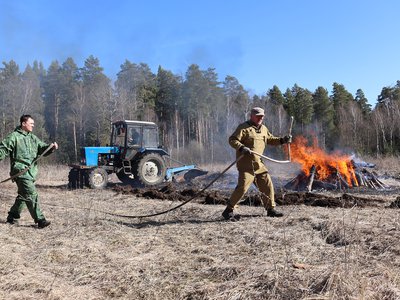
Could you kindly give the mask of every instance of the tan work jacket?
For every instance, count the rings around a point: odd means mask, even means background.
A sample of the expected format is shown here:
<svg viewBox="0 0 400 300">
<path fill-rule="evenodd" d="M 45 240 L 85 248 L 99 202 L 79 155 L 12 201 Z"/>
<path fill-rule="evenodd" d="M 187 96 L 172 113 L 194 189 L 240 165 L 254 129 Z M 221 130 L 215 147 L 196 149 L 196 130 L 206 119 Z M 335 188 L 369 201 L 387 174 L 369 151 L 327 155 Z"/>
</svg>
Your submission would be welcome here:
<svg viewBox="0 0 400 300">
<path fill-rule="evenodd" d="M 229 143 L 236 151 L 236 157 L 239 157 L 241 154 L 239 150 L 241 147 L 245 146 L 258 153 L 262 155 L 267 144 L 276 145 L 281 145 L 281 138 L 273 136 L 269 131 L 265 125 L 261 125 L 259 129 L 250 122 L 251 121 L 246 121 L 238 126 L 234 132 L 229 138 Z M 253 173 L 258 174 L 269 171 L 261 160 L 259 156 L 255 155 L 246 155 L 237 162 L 237 168 L 239 172 L 249 172 Z"/>
</svg>

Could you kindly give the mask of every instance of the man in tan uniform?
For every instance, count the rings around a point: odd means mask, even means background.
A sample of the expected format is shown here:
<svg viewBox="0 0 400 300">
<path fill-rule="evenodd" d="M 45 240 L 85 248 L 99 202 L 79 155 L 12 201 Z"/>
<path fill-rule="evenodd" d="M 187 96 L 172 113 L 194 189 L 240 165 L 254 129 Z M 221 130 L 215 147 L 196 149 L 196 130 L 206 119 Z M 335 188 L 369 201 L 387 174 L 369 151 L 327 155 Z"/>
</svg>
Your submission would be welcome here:
<svg viewBox="0 0 400 300">
<path fill-rule="evenodd" d="M 267 216 L 272 217 L 280 217 L 284 214 L 275 210 L 274 191 L 273 183 L 266 167 L 259 156 L 252 154 L 251 151 L 263 154 L 266 144 L 279 145 L 287 143 L 291 143 L 291 135 L 280 137 L 276 137 L 271 134 L 265 125 L 262 124 L 264 117 L 264 110 L 259 107 L 254 107 L 251 111 L 250 120 L 240 124 L 234 132 L 229 138 L 229 143 L 236 151 L 236 158 L 243 154 L 245 155 L 237 162 L 237 167 L 239 174 L 238 183 L 227 204 L 227 206 L 222 215 L 225 219 L 234 221 L 239 219 L 239 216 L 233 214 L 234 207 L 244 195 L 253 182 L 262 194 L 263 205 L 267 211 Z"/>
</svg>

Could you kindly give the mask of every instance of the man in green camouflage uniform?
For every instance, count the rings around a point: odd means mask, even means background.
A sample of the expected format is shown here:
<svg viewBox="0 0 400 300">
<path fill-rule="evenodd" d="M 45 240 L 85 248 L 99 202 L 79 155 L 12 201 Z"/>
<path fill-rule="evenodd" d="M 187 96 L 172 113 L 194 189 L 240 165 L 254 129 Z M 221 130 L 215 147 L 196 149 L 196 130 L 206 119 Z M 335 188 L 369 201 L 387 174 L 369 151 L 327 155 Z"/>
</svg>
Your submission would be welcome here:
<svg viewBox="0 0 400 300">
<path fill-rule="evenodd" d="M 251 110 L 250 120 L 240 124 L 234 132 L 229 138 L 229 143 L 236 151 L 236 157 L 244 155 L 237 163 L 237 167 L 239 174 L 238 183 L 227 204 L 226 208 L 222 214 L 225 219 L 233 221 L 239 219 L 239 216 L 233 214 L 234 207 L 244 195 L 253 182 L 262 194 L 263 205 L 267 211 L 267 216 L 272 217 L 280 217 L 284 214 L 275 210 L 274 187 L 267 168 L 261 160 L 259 156 L 251 153 L 251 150 L 262 155 L 267 144 L 275 145 L 279 145 L 291 142 L 291 136 L 289 135 L 282 137 L 276 137 L 271 134 L 265 125 L 262 124 L 264 116 L 264 111 L 261 107 L 256 107 Z"/>
<path fill-rule="evenodd" d="M 35 185 L 35 182 L 38 170 L 37 164 L 33 161 L 52 145 L 52 150 L 46 153 L 46 156 L 59 147 L 56 142 L 50 145 L 43 142 L 36 136 L 32 132 L 34 125 L 34 119 L 29 115 L 23 115 L 20 119 L 20 125 L 0 143 L 0 161 L 9 156 L 11 169 L 9 174 L 15 176 L 33 163 L 29 170 L 24 173 L 17 176 L 12 180 L 16 182 L 18 189 L 18 195 L 13 206 L 8 213 L 7 223 L 14 224 L 18 223 L 22 209 L 26 205 L 32 217 L 39 228 L 43 228 L 51 224 L 46 220 L 40 208 L 38 196 Z"/>
</svg>

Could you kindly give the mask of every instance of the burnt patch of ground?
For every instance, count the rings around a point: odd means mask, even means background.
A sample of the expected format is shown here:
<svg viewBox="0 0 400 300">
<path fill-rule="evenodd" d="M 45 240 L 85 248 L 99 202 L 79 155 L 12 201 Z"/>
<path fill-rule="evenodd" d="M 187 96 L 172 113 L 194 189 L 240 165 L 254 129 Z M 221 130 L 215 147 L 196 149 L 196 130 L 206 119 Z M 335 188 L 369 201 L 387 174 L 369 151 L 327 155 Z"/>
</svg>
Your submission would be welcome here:
<svg viewBox="0 0 400 300">
<path fill-rule="evenodd" d="M 366 198 L 348 194 L 346 193 L 335 196 L 330 194 L 326 194 L 305 192 L 280 192 L 275 195 L 275 200 L 278 205 L 301 205 L 336 208 L 338 207 L 349 208 L 356 206 L 361 207 L 375 207 L 379 206 L 383 203 L 382 199 L 374 198 Z M 261 206 L 261 196 L 258 192 L 258 194 L 252 194 L 246 197 L 242 204 L 258 206 Z"/>
<path fill-rule="evenodd" d="M 186 201 L 192 198 L 196 198 L 196 203 L 211 204 L 225 204 L 228 199 L 228 196 L 214 190 L 207 191 L 203 191 L 200 189 L 184 186 L 184 188 L 180 185 L 170 183 L 159 188 L 146 188 L 140 189 L 122 185 L 117 185 L 112 189 L 119 194 L 131 194 L 139 197 L 143 197 L 149 199 L 154 199 L 174 201 Z"/>
<path fill-rule="evenodd" d="M 229 199 L 230 192 L 226 191 L 208 190 L 204 191 L 200 189 L 193 187 L 188 188 L 184 186 L 170 183 L 159 188 L 148 188 L 140 189 L 117 185 L 113 188 L 116 192 L 124 194 L 132 194 L 139 197 L 143 197 L 149 199 L 156 199 L 174 201 L 187 201 L 192 198 L 197 203 L 205 204 L 209 205 L 226 204 Z M 376 207 L 382 205 L 383 199 L 362 197 L 346 193 L 335 196 L 329 194 L 306 192 L 277 192 L 275 199 L 278 205 L 301 205 L 338 208 L 336 207 L 350 208 L 355 206 L 360 207 Z M 252 191 L 248 193 L 241 203 L 242 205 L 257 206 L 262 206 L 261 193 Z M 391 207 L 396 207 L 399 203 L 395 202 L 391 203 Z"/>
<path fill-rule="evenodd" d="M 280 198 L 279 195 L 276 200 L 278 204 L 285 205 L 303 204 L 311 206 L 328 207 L 337 207 L 350 208 L 355 206 L 362 207 L 368 207 L 366 206 L 374 207 L 379 206 L 383 201 L 377 198 L 366 198 L 353 195 L 345 193 L 335 197 L 328 194 L 328 195 L 316 193 L 303 192 L 305 193 L 296 193 L 280 194 Z"/>
</svg>

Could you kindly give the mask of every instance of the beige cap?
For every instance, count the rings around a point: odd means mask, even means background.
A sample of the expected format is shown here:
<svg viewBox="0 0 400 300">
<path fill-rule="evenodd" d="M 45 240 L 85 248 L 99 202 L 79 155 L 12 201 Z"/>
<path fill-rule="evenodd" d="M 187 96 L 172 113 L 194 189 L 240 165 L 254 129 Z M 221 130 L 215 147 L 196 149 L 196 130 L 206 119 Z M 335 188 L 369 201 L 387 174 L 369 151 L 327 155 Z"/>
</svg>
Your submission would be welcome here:
<svg viewBox="0 0 400 300">
<path fill-rule="evenodd" d="M 260 107 L 255 107 L 251 109 L 251 114 L 254 115 L 258 116 L 262 116 L 266 115 L 264 113 L 264 109 L 263 109 Z"/>
</svg>

